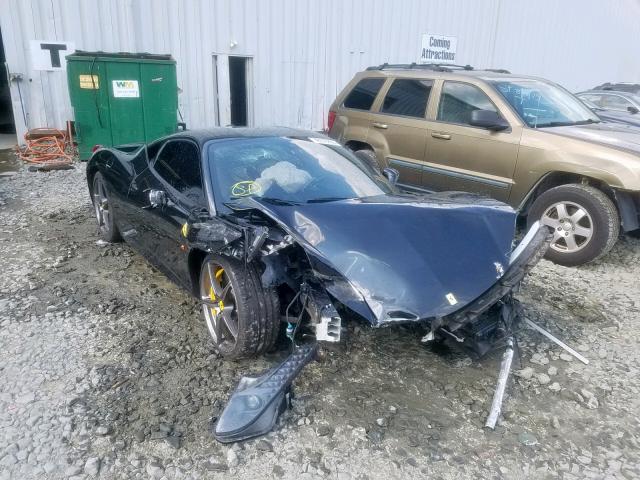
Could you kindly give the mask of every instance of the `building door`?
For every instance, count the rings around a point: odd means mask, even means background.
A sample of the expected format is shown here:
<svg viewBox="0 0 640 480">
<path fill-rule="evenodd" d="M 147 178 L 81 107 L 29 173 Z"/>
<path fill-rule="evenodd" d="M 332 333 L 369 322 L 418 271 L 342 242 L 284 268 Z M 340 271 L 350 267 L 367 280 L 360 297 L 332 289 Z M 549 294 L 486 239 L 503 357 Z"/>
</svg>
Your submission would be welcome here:
<svg viewBox="0 0 640 480">
<path fill-rule="evenodd" d="M 231 126 L 248 126 L 248 113 L 247 109 L 248 105 L 247 90 L 247 63 L 249 59 L 245 57 L 239 57 L 231 56 L 229 60 L 230 101 L 231 119 Z"/>
<path fill-rule="evenodd" d="M 214 81 L 216 118 L 219 126 L 253 126 L 253 90 L 252 57 L 242 56 L 214 55 Z"/>
<path fill-rule="evenodd" d="M 0 30 L 0 134 L 16 134 L 15 125 L 13 115 L 9 81 L 9 78 L 4 51 L 4 47 L 2 39 L 2 33 Z M 11 137 L 13 142 L 15 140 Z"/>
</svg>

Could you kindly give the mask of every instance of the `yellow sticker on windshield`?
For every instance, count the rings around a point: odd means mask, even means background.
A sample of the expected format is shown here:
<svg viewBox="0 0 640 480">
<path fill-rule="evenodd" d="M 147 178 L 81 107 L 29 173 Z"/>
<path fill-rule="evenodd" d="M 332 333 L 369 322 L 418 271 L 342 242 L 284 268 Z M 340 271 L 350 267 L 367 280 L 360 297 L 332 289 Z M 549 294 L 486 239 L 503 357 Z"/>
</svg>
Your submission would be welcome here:
<svg viewBox="0 0 640 480">
<path fill-rule="evenodd" d="M 261 192 L 261 188 L 262 188 L 260 184 L 254 181 L 248 180 L 250 181 L 243 181 L 235 183 L 231 188 L 231 195 L 237 197 L 247 196 Z"/>
</svg>

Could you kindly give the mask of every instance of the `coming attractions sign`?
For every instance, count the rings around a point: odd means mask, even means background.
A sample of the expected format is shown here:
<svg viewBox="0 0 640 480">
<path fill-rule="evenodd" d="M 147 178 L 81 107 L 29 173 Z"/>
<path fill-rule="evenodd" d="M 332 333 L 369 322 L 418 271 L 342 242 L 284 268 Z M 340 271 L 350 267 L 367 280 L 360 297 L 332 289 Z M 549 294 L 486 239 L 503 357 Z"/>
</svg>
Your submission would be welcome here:
<svg viewBox="0 0 640 480">
<path fill-rule="evenodd" d="M 419 62 L 422 63 L 456 63 L 457 47 L 457 37 L 440 35 L 426 33 L 422 35 L 422 44 Z"/>
</svg>

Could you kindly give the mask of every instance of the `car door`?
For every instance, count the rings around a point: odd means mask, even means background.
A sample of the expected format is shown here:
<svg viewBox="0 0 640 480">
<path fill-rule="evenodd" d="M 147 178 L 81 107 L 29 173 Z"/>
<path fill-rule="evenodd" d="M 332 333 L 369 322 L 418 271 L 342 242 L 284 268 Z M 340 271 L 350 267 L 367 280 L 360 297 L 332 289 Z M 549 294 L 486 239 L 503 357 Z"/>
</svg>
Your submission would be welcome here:
<svg viewBox="0 0 640 480">
<path fill-rule="evenodd" d="M 160 268 L 177 282 L 188 287 L 190 280 L 187 258 L 187 252 L 184 246 L 183 227 L 197 209 L 207 208 L 202 179 L 200 150 L 196 143 L 187 139 L 174 139 L 166 142 L 161 148 L 147 170 L 136 181 L 140 183 L 138 187 L 138 202 L 143 204 L 139 210 L 143 218 L 144 228 L 140 233 L 152 262 Z M 153 190 L 164 192 L 167 201 L 162 205 L 154 207 L 149 200 L 149 193 Z"/>
<path fill-rule="evenodd" d="M 508 118 L 479 86 L 461 81 L 445 80 L 440 86 L 440 93 L 437 107 L 431 113 L 435 118 L 428 122 L 430 131 L 422 177 L 422 184 L 425 188 L 438 191 L 447 190 L 458 190 L 485 194 L 502 201 L 508 200 L 513 181 L 513 176 L 516 164 L 522 127 L 510 121 L 510 128 L 502 131 L 494 131 L 470 125 L 471 113 L 475 110 L 493 110 L 504 118 Z"/>
<path fill-rule="evenodd" d="M 380 104 L 371 115 L 371 126 L 368 136 L 368 143 L 372 145 L 377 152 L 385 152 L 385 164 L 398 170 L 400 174 L 398 182 L 401 186 L 410 187 L 421 187 L 422 167 L 427 143 L 428 127 L 425 116 L 428 102 L 434 81 L 430 79 L 418 78 L 395 78 L 388 87 Z"/>
</svg>

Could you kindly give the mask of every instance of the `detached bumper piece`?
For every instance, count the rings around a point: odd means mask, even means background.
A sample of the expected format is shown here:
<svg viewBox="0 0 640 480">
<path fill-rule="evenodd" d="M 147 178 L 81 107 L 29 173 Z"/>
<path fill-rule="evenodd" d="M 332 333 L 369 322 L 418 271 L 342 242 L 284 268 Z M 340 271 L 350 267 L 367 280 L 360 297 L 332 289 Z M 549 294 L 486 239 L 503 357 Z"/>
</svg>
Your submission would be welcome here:
<svg viewBox="0 0 640 480">
<path fill-rule="evenodd" d="M 228 443 L 240 441 L 265 434 L 271 430 L 275 424 L 279 415 L 283 412 L 287 404 L 287 394 L 293 381 L 304 367 L 315 357 L 317 350 L 317 343 L 309 343 L 298 346 L 288 358 L 278 366 L 264 374 L 256 377 L 242 377 L 216 424 L 213 432 L 215 439 L 222 443 Z"/>
</svg>

